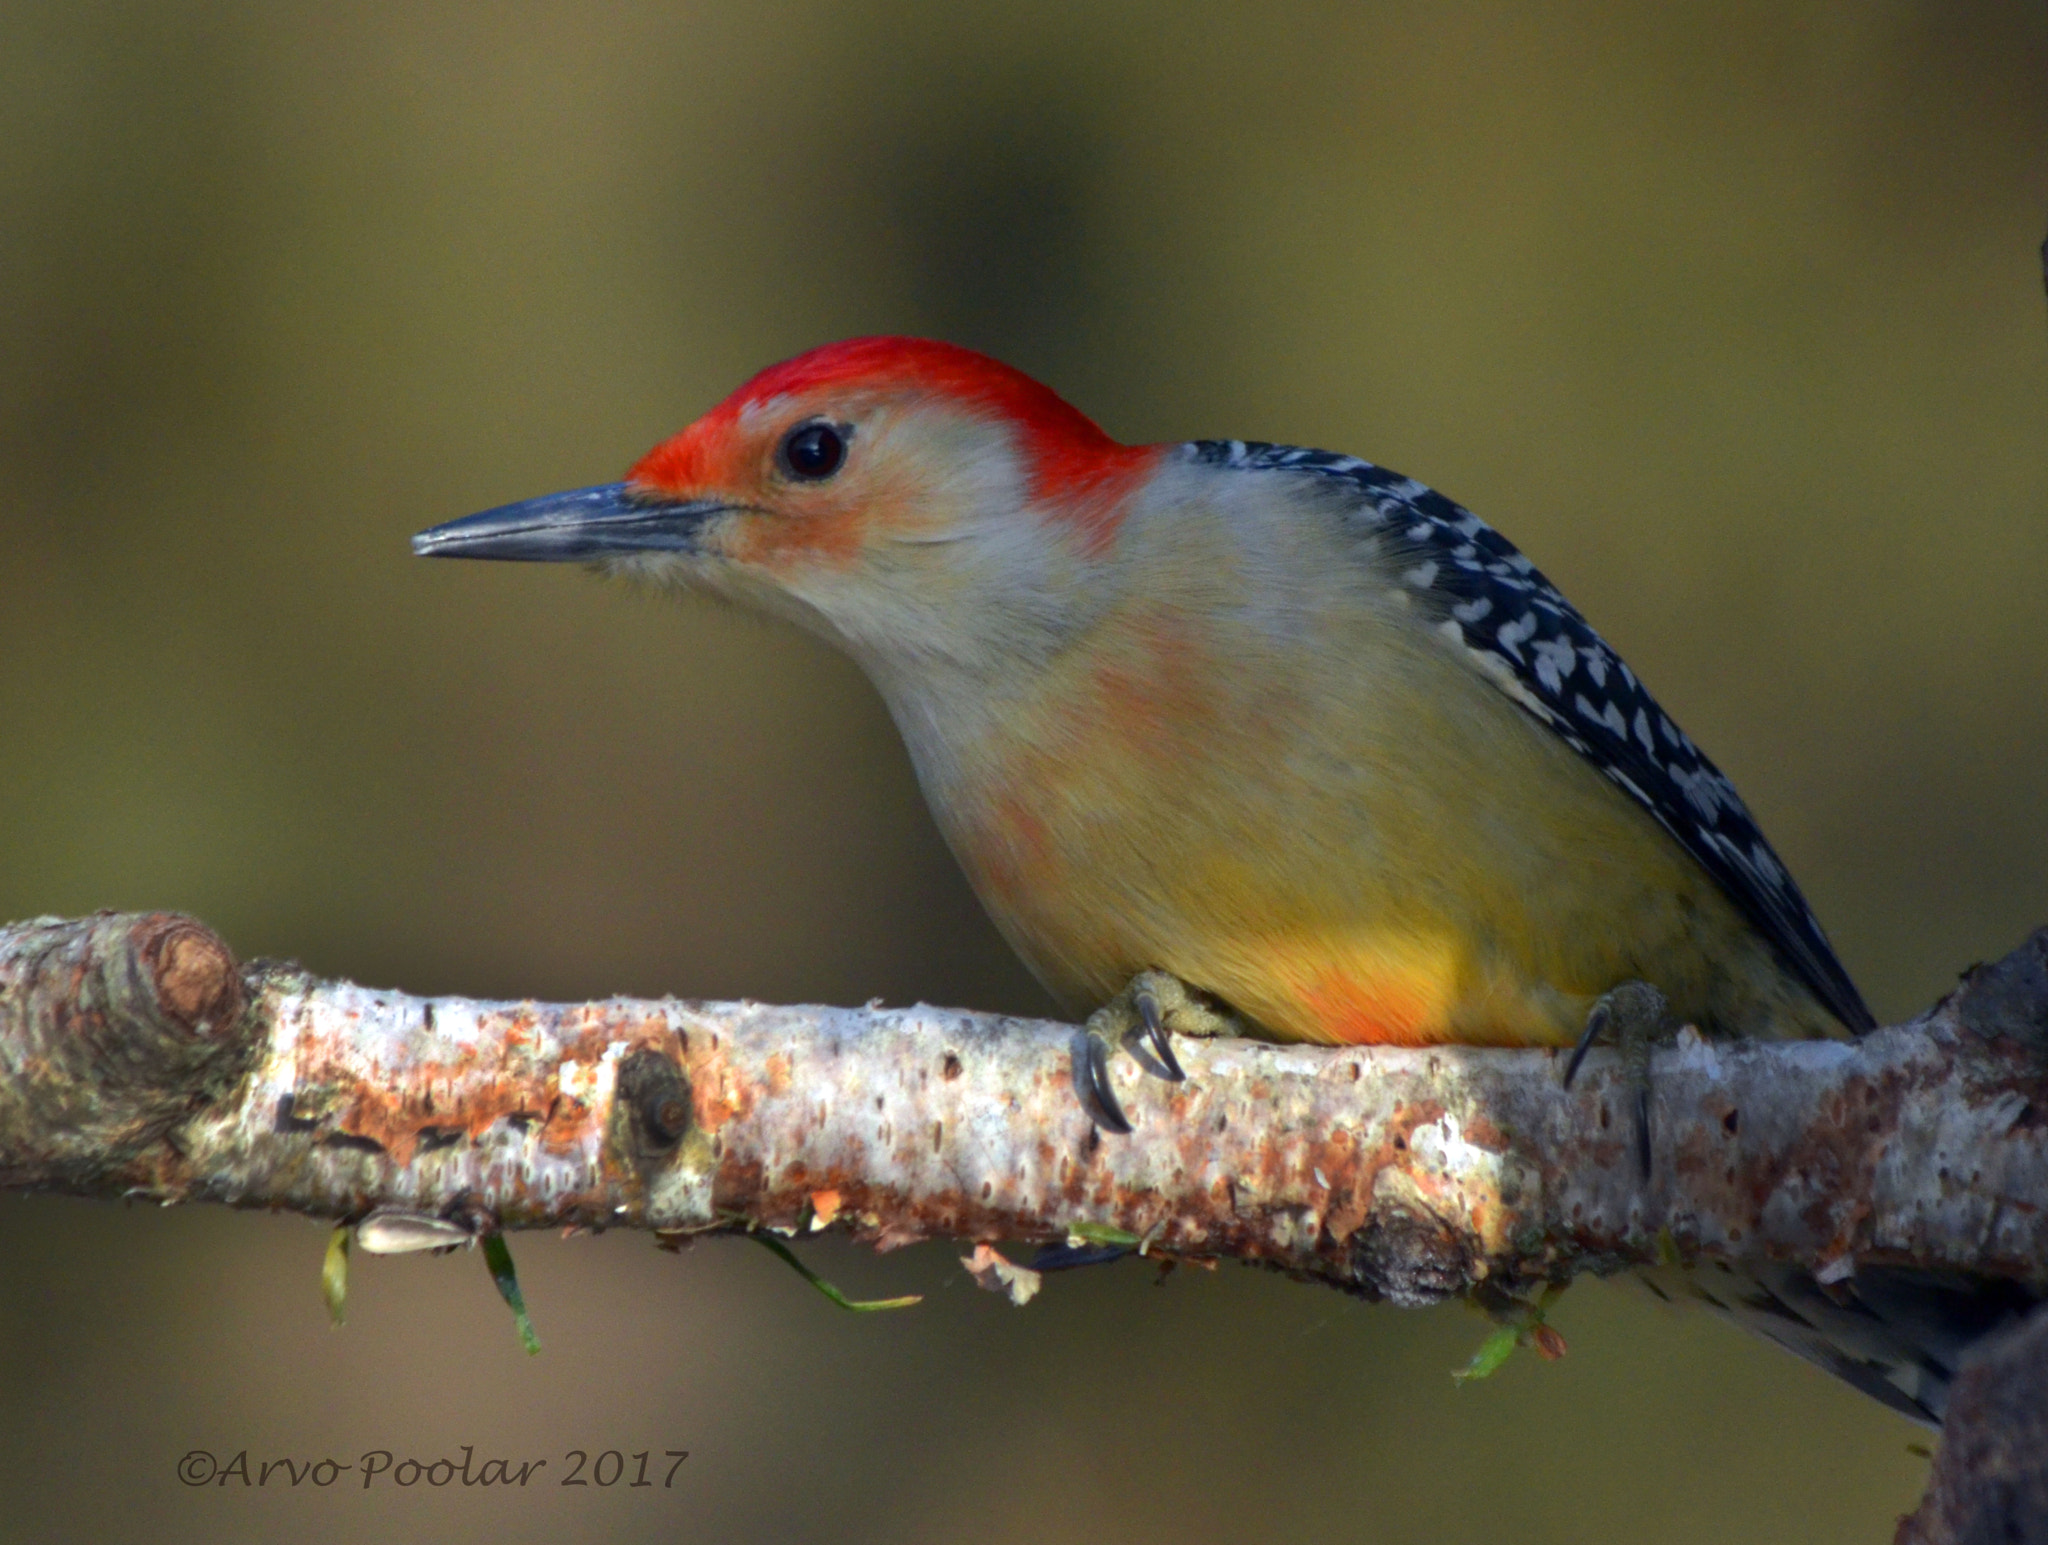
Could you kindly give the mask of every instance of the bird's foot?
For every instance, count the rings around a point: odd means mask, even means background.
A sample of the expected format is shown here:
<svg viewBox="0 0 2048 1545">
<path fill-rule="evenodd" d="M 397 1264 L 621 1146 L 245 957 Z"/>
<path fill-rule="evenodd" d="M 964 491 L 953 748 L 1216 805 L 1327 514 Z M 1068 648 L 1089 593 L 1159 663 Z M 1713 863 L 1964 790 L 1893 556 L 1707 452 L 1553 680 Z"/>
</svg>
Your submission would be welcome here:
<svg viewBox="0 0 2048 1545">
<path fill-rule="evenodd" d="M 1128 1047 L 1145 1070 L 1177 1083 L 1186 1077 L 1171 1046 L 1170 1034 L 1207 1037 L 1244 1034 L 1244 1026 L 1234 1015 L 1219 1009 L 1174 975 L 1157 969 L 1139 972 L 1126 987 L 1088 1018 L 1075 1052 L 1075 1087 L 1085 1109 L 1098 1126 L 1115 1133 L 1128 1135 L 1132 1127 L 1112 1089 L 1109 1076 L 1110 1057 Z"/>
<path fill-rule="evenodd" d="M 1562 1083 L 1569 1089 L 1591 1045 L 1609 1031 L 1621 1055 L 1624 1083 L 1633 1096 L 1636 1149 L 1641 1174 L 1647 1179 L 1651 1172 L 1651 1050 L 1657 1044 L 1672 1041 L 1677 1031 L 1666 997 L 1655 987 L 1643 981 L 1629 981 L 1616 986 L 1596 1001 L 1588 1015 L 1585 1028 L 1568 1061 Z"/>
</svg>

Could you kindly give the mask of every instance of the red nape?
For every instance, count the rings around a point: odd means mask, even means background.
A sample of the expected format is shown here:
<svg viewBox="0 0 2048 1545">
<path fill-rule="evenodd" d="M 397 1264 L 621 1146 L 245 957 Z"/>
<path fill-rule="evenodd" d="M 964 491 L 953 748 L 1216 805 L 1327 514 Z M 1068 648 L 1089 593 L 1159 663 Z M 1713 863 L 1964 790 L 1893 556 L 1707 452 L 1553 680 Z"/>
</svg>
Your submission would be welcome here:
<svg viewBox="0 0 2048 1545">
<path fill-rule="evenodd" d="M 1016 426 L 1031 464 L 1033 497 L 1072 505 L 1074 517 L 1105 541 L 1115 528 L 1111 513 L 1133 481 L 1157 460 L 1159 448 L 1123 446 L 1045 385 L 989 356 L 947 342 L 909 337 L 882 336 L 851 339 L 822 346 L 763 370 L 736 390 L 719 411 L 737 412 L 781 396 L 800 396 L 836 386 L 888 389 L 911 388 L 949 397 L 997 413 Z"/>
</svg>

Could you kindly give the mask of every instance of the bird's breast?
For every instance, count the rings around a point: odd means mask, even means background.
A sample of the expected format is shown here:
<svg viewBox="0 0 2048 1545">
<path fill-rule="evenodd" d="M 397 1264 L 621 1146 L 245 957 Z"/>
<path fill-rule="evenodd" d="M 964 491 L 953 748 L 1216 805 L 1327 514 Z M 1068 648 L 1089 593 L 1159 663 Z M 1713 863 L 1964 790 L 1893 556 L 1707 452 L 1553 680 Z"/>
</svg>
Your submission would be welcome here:
<svg viewBox="0 0 2048 1545">
<path fill-rule="evenodd" d="M 937 818 L 991 916 L 1041 980 L 1076 1013 L 1100 1005 L 1140 969 L 1163 968 L 1216 995 L 1276 1037 L 1324 1042 L 1562 1044 L 1574 1040 L 1595 997 L 1625 979 L 1654 980 L 1688 1018 L 1748 1034 L 1783 995 L 1783 974 L 1711 880 L 1640 808 L 1449 651 L 1399 597 L 1306 564 L 1287 586 L 1260 581 L 1268 605 L 1251 606 L 1226 554 L 1138 590 L 972 718 L 928 712 L 911 747 Z"/>
</svg>

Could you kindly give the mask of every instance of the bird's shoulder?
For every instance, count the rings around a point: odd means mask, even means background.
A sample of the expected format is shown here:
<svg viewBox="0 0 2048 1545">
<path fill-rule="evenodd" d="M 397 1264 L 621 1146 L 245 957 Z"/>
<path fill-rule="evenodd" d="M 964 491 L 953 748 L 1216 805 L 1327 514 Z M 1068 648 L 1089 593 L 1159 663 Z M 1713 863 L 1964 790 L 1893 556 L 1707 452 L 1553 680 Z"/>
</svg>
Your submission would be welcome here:
<svg viewBox="0 0 2048 1545">
<path fill-rule="evenodd" d="M 1728 779 L 1658 704 L 1633 672 L 1554 585 L 1506 538 L 1458 504 L 1415 480 L 1354 456 L 1298 447 L 1241 441 L 1196 441 L 1180 448 L 1185 458 L 1208 467 L 1251 475 L 1289 475 L 1312 479 L 1335 496 L 1340 517 L 1376 538 L 1371 546 L 1395 581 L 1424 606 L 1459 656 L 1645 808 L 1709 873 L 1830 1010 L 1854 1031 L 1870 1027 L 1872 1018 L 1794 882 Z"/>
</svg>

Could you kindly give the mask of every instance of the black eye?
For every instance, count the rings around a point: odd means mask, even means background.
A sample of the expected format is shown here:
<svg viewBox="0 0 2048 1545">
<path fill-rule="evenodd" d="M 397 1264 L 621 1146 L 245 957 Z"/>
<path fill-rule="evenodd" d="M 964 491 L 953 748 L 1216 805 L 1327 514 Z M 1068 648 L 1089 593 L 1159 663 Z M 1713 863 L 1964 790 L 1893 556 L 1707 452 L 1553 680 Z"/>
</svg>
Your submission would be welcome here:
<svg viewBox="0 0 2048 1545">
<path fill-rule="evenodd" d="M 842 465 L 846 452 L 845 438 L 840 430 L 828 423 L 812 422 L 797 427 L 785 438 L 782 448 L 782 459 L 788 471 L 798 479 L 821 480 L 832 476 Z"/>
</svg>

